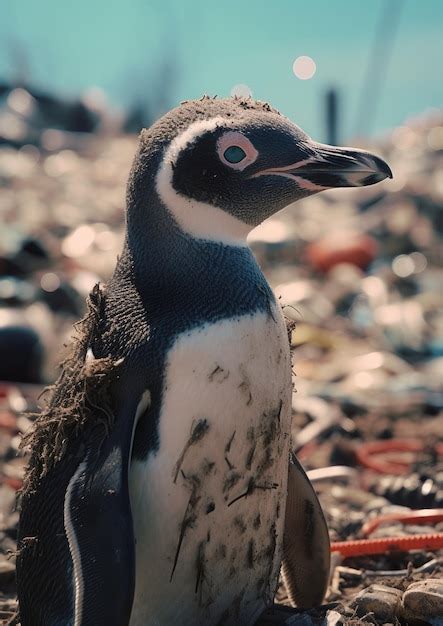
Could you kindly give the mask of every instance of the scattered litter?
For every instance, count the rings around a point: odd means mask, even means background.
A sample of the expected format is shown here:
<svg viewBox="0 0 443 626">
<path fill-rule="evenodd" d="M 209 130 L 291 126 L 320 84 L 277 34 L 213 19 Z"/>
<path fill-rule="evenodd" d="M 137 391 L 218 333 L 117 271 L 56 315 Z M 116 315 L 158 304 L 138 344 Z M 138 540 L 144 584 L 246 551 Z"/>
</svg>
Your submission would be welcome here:
<svg viewBox="0 0 443 626">
<path fill-rule="evenodd" d="M 391 163 L 395 178 L 372 188 L 327 192 L 300 202 L 269 220 L 251 235 L 251 246 L 295 327 L 290 336 L 294 349 L 293 443 L 295 451 L 314 483 L 327 517 L 333 550 L 331 582 L 325 605 L 313 611 L 291 609 L 282 584 L 276 597 L 280 605 L 263 616 L 259 625 L 284 624 L 327 626 L 419 619 L 441 626 L 443 553 L 443 390 L 440 377 L 443 370 L 442 219 L 443 189 L 442 180 L 443 152 L 436 138 L 443 127 L 443 114 L 434 114 L 411 122 L 382 139 L 375 148 Z M 137 140 L 133 135 L 98 132 L 108 114 L 88 101 L 65 103 L 28 89 L 10 87 L 0 101 L 0 220 L 0 415 L 0 621 L 9 619 L 15 612 L 14 553 L 17 523 L 16 492 L 22 485 L 24 459 L 17 456 L 21 436 L 33 425 L 27 414 L 36 411 L 43 385 L 54 381 L 64 346 L 72 337 L 72 324 L 85 313 L 85 297 L 97 282 L 109 280 L 123 241 L 125 187 Z M 409 158 L 401 144 L 405 132 L 414 134 L 414 159 Z"/>
</svg>

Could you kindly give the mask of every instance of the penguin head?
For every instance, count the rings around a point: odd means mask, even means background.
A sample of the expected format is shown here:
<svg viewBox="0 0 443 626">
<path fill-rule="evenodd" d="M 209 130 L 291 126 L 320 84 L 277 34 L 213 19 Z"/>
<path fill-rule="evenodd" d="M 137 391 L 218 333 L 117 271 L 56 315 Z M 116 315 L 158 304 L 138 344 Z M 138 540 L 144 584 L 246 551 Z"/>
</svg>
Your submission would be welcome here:
<svg viewBox="0 0 443 626">
<path fill-rule="evenodd" d="M 210 239 L 244 239 L 248 232 L 267 218 L 297 200 L 330 188 L 371 185 L 393 175 L 389 167 L 380 157 L 361 150 L 324 145 L 313 141 L 305 132 L 266 103 L 235 98 L 219 99 L 205 97 L 201 100 L 185 102 L 167 114 L 149 129 L 142 132 L 139 151 L 134 164 L 129 186 L 129 201 L 142 194 L 150 179 L 159 199 L 182 230 L 195 236 Z"/>
</svg>

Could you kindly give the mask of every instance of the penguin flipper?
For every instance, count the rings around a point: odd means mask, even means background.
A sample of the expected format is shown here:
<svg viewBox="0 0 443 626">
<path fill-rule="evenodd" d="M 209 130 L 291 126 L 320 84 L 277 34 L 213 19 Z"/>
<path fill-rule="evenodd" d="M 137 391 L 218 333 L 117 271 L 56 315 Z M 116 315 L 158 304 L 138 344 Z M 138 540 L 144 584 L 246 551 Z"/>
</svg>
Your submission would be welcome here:
<svg viewBox="0 0 443 626">
<path fill-rule="evenodd" d="M 103 438 L 103 414 L 99 410 L 95 416 L 98 426 L 82 437 L 82 443 L 68 444 L 68 451 L 47 474 L 40 478 L 34 491 L 23 497 L 19 530 L 19 550 L 17 560 L 17 585 L 22 626 L 125 626 L 129 623 L 135 583 L 135 552 L 128 484 L 128 467 L 135 421 L 135 411 L 126 410 L 116 411 L 114 423 L 108 435 Z"/>
<path fill-rule="evenodd" d="M 319 500 L 304 470 L 293 454 L 289 465 L 288 484 L 283 545 L 282 573 L 284 582 L 291 602 L 299 607 L 308 608 L 321 605 L 328 586 L 330 566 L 330 545 L 328 529 Z"/>
</svg>

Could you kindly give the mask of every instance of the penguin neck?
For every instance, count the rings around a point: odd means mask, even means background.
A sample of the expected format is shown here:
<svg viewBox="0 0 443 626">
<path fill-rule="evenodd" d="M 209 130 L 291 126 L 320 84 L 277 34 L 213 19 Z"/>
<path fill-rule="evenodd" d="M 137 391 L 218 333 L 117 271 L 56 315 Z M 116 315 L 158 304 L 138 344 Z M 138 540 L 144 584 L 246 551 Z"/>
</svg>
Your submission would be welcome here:
<svg viewBox="0 0 443 626">
<path fill-rule="evenodd" d="M 133 340 L 134 328 L 143 319 L 146 326 L 143 336 L 153 341 L 162 341 L 163 336 L 171 338 L 191 329 L 222 320 L 238 318 L 260 312 L 273 316 L 274 296 L 249 247 L 245 246 L 229 246 L 225 244 L 194 238 L 180 230 L 168 212 L 159 205 L 148 205 L 144 210 L 130 211 L 128 215 L 126 239 L 122 255 L 109 285 L 110 303 L 110 315 L 117 325 L 125 329 L 128 344 Z M 138 311 L 136 320 L 133 316 L 133 311 Z"/>
<path fill-rule="evenodd" d="M 228 275 L 232 281 L 244 271 L 248 271 L 253 267 L 255 272 L 261 274 L 255 259 L 246 241 L 229 243 L 225 240 L 211 240 L 193 236 L 183 230 L 160 200 L 156 197 L 156 202 L 151 201 L 148 206 L 129 206 L 127 216 L 127 232 L 124 249 L 120 265 L 120 271 L 125 268 L 143 299 L 158 300 L 166 298 L 175 299 L 179 294 L 171 293 L 171 290 L 189 287 L 189 283 L 194 283 L 195 289 L 204 294 L 205 286 L 218 281 L 223 282 Z"/>
</svg>

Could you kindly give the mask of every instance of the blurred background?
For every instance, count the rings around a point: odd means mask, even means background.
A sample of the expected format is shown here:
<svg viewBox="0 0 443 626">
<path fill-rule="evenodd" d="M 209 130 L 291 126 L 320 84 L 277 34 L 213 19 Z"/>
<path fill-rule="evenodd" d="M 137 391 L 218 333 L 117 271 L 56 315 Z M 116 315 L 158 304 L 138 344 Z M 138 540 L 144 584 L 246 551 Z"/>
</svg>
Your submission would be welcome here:
<svg viewBox="0 0 443 626">
<path fill-rule="evenodd" d="M 441 105 L 443 87 L 441 77 L 443 5 L 439 0 L 374 0 L 370 2 L 278 0 L 275 4 L 230 0 L 222 2 L 198 0 L 144 0 L 61 3 L 53 0 L 37 3 L 32 0 L 3 0 L 1 7 L 0 34 L 0 76 L 7 85 L 25 85 L 35 91 L 57 96 L 71 102 L 81 100 L 90 106 L 106 106 L 108 114 L 126 115 L 137 112 L 147 126 L 163 112 L 181 100 L 195 98 L 204 93 L 227 96 L 236 85 L 245 84 L 258 99 L 271 99 L 274 106 L 293 119 L 309 133 L 320 138 L 325 134 L 322 100 L 326 89 L 335 87 L 340 93 L 340 134 L 347 139 L 357 134 L 378 134 L 401 124 L 409 118 Z M 299 56 L 310 56 L 317 66 L 310 80 L 298 81 L 291 69 L 294 61 Z M 305 79 L 311 76 L 305 69 Z"/>
<path fill-rule="evenodd" d="M 207 95 L 252 97 L 269 101 L 319 141 L 370 148 L 388 160 L 395 177 L 371 188 L 325 192 L 287 209 L 251 233 L 251 245 L 295 328 L 291 337 L 295 349 L 294 446 L 307 469 L 337 467 L 333 488 L 321 472 L 318 485 L 333 539 L 358 537 L 365 519 L 391 511 L 443 507 L 443 389 L 442 231 L 443 179 L 443 3 L 438 0 L 374 0 L 370 2 L 281 0 L 276 2 L 147 0 L 67 3 L 3 0 L 0 7 L 0 523 L 0 553 L 14 548 L 16 513 L 12 513 L 15 490 L 20 486 L 24 460 L 16 456 L 21 434 L 29 428 L 31 419 L 22 412 L 34 408 L 43 385 L 56 379 L 63 346 L 72 337 L 72 325 L 84 313 L 86 296 L 96 282 L 108 280 L 123 242 L 125 186 L 139 130 L 183 100 Z M 375 571 L 427 566 L 432 560 L 438 573 L 442 558 L 423 549 L 416 554 L 362 562 Z M 328 598 L 343 601 L 364 587 L 361 575 L 339 572 Z M 13 561 L 0 563 L 0 598 L 13 596 Z M 396 525 L 395 533 L 424 532 L 422 527 Z M 383 442 L 375 457 L 367 445 L 371 441 Z"/>
</svg>

